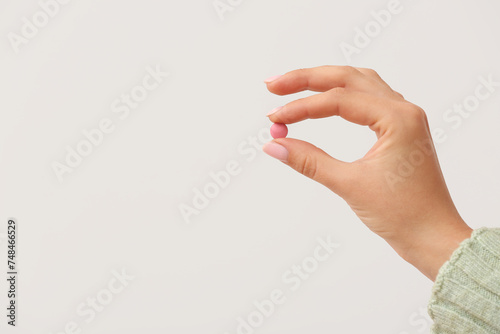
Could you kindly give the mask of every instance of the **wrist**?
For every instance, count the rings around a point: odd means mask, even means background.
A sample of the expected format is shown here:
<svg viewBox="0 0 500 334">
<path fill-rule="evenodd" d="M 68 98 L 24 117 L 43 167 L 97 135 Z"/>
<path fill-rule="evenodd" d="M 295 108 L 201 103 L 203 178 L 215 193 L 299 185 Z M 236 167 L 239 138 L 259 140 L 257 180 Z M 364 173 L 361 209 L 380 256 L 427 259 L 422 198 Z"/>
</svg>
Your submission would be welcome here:
<svg viewBox="0 0 500 334">
<path fill-rule="evenodd" d="M 435 281 L 437 274 L 444 263 L 450 259 L 454 251 L 460 246 L 461 242 L 471 237 L 472 230 L 461 218 L 455 219 L 450 222 L 443 222 L 439 224 L 430 224 L 428 228 L 423 231 L 414 233 L 404 245 L 397 245 L 393 247 L 400 256 L 406 261 L 415 267 L 431 280 Z"/>
</svg>

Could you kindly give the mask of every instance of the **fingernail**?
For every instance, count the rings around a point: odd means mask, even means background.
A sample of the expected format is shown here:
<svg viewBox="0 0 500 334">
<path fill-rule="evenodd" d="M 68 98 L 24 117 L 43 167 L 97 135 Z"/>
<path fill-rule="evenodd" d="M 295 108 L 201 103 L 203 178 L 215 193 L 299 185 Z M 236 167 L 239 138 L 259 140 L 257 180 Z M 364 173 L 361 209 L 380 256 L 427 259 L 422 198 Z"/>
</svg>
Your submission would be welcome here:
<svg viewBox="0 0 500 334">
<path fill-rule="evenodd" d="M 289 156 L 288 150 L 283 146 L 274 142 L 267 142 L 263 147 L 263 151 L 270 156 L 283 162 L 286 163 L 288 159 L 288 154 Z"/>
<path fill-rule="evenodd" d="M 265 83 L 269 83 L 281 77 L 283 75 L 275 75 L 277 76 L 273 76 L 268 78 L 264 80 Z"/>
<path fill-rule="evenodd" d="M 282 106 L 278 107 L 277 107 L 270 111 L 266 116 L 269 116 L 275 113 L 284 107 Z"/>
</svg>

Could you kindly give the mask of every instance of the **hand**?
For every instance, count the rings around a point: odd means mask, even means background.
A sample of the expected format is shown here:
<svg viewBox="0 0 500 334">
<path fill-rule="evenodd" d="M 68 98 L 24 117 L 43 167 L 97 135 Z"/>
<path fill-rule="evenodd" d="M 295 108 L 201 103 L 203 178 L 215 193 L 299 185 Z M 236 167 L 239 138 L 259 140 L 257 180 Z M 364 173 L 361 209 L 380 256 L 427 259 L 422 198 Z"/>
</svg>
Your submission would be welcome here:
<svg viewBox="0 0 500 334">
<path fill-rule="evenodd" d="M 305 120 L 334 116 L 339 116 L 348 121 L 367 126 L 376 133 L 378 140 L 362 158 L 350 163 L 337 160 L 313 145 L 303 141 L 287 138 L 276 139 L 265 145 L 262 150 L 303 174 L 321 183 L 343 198 L 368 228 L 383 238 L 404 258 L 433 281 L 439 269 L 463 240 L 470 237 L 472 231 L 461 218 L 454 205 L 442 174 L 432 140 L 425 112 L 419 107 L 405 100 L 403 96 L 389 87 L 374 70 L 337 66 L 323 66 L 315 68 L 295 70 L 266 83 L 269 91 L 278 95 L 285 95 L 307 90 L 321 93 L 293 101 L 268 116 L 272 122 L 290 124 Z"/>
</svg>

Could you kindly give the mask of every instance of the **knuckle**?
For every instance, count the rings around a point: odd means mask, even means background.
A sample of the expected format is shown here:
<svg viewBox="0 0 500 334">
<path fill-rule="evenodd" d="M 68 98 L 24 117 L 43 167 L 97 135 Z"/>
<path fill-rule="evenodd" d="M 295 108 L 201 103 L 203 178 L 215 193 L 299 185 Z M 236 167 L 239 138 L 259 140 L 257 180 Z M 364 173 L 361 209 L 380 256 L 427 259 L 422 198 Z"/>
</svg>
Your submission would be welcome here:
<svg viewBox="0 0 500 334">
<path fill-rule="evenodd" d="M 317 162 L 315 158 L 309 155 L 306 155 L 302 161 L 301 161 L 297 167 L 297 170 L 302 174 L 312 179 L 315 179 L 317 172 Z"/>
<path fill-rule="evenodd" d="M 314 113 L 313 113 L 311 108 L 310 101 L 305 99 L 301 105 L 302 112 L 305 118 L 308 119 L 314 118 Z"/>
<path fill-rule="evenodd" d="M 412 129 L 417 130 L 428 126 L 428 122 L 426 113 L 423 109 L 417 106 L 407 102 L 404 102 L 401 114 L 404 120 L 405 126 L 408 130 Z"/>
<path fill-rule="evenodd" d="M 298 68 L 300 69 L 296 69 L 295 72 L 294 70 L 295 74 L 300 75 L 305 75 L 306 73 L 306 69 L 304 68 Z"/>
<path fill-rule="evenodd" d="M 367 69 L 364 69 L 367 74 L 372 76 L 376 76 L 378 77 L 379 75 L 377 71 L 373 69 L 369 68 L 365 68 Z"/>
<path fill-rule="evenodd" d="M 343 99 L 347 92 L 345 88 L 341 87 L 334 87 L 336 88 L 332 88 L 328 93 L 331 99 L 332 100 L 328 103 L 332 105 L 332 107 L 338 107 Z"/>
<path fill-rule="evenodd" d="M 280 115 L 283 120 L 287 122 L 293 120 L 291 119 L 298 116 L 302 116 L 309 119 L 310 113 L 310 104 L 311 102 L 309 98 L 301 98 L 290 102 L 283 107 Z"/>
<path fill-rule="evenodd" d="M 399 98 L 404 100 L 404 96 L 400 93 L 396 91 L 393 92 L 399 97 Z"/>
<path fill-rule="evenodd" d="M 293 72 L 293 78 L 297 84 L 301 85 L 306 90 L 310 88 L 310 83 L 309 78 L 310 70 L 305 68 L 301 68 L 294 71 Z"/>
<path fill-rule="evenodd" d="M 349 65 L 345 66 L 341 66 L 340 68 L 341 74 L 343 76 L 348 76 L 353 74 L 357 72 L 358 72 L 357 69 L 352 66 L 348 66 Z"/>
<path fill-rule="evenodd" d="M 329 94 L 333 95 L 335 97 L 339 97 L 345 94 L 346 93 L 346 89 L 343 87 L 335 87 L 329 90 Z"/>
<path fill-rule="evenodd" d="M 295 78 L 307 78 L 310 71 L 309 70 L 309 69 L 304 68 L 300 68 L 293 71 L 292 72 Z"/>
<path fill-rule="evenodd" d="M 421 108 L 417 106 L 413 105 L 411 105 L 406 112 L 411 120 L 416 121 L 426 120 L 427 118 L 425 111 Z"/>
<path fill-rule="evenodd" d="M 335 113 L 336 115 L 340 114 L 340 109 L 344 102 L 343 101 L 345 96 L 347 92 L 345 88 L 341 87 L 336 87 L 331 89 L 328 93 L 330 98 L 328 104 L 330 106 L 331 110 L 336 112 Z"/>
</svg>

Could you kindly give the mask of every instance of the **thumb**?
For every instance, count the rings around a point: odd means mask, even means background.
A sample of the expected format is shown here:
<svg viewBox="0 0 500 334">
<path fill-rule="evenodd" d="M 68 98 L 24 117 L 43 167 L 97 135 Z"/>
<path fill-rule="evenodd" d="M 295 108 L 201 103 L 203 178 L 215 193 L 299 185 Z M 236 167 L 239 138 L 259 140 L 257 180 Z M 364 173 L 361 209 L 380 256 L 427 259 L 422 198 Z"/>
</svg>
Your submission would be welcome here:
<svg viewBox="0 0 500 334">
<path fill-rule="evenodd" d="M 336 159 L 317 147 L 307 142 L 295 139 L 287 138 L 280 138 L 267 143 L 263 147 L 263 151 L 270 156 L 279 160 L 288 165 L 300 173 L 324 185 L 336 193 L 340 195 L 345 185 L 347 185 L 350 173 L 350 164 Z"/>
</svg>

